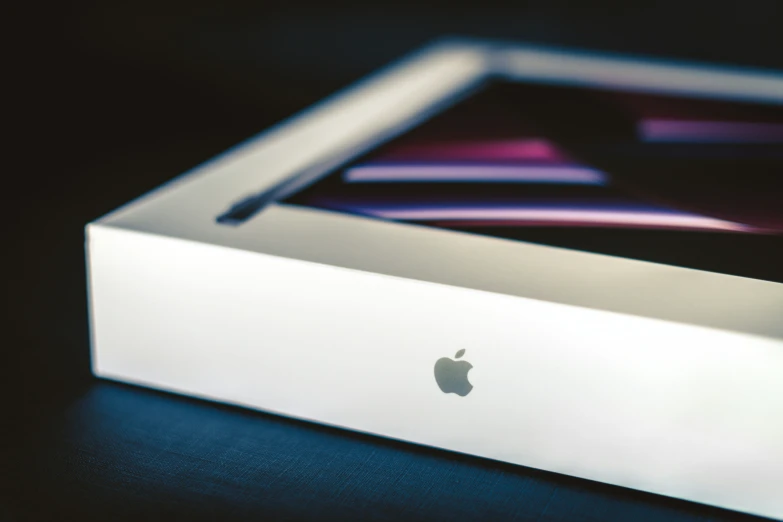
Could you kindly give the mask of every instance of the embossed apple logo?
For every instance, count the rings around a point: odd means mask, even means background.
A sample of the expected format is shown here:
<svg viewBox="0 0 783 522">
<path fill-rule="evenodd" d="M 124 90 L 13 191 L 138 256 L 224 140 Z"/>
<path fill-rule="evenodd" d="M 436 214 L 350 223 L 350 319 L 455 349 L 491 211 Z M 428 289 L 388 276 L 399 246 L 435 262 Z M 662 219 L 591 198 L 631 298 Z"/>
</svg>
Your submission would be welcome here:
<svg viewBox="0 0 783 522">
<path fill-rule="evenodd" d="M 443 357 L 436 362 L 434 368 L 434 374 L 437 384 L 444 393 L 454 393 L 463 397 L 470 393 L 473 387 L 469 381 L 467 375 L 472 366 L 469 362 L 454 360 L 461 358 L 465 354 L 465 349 L 461 349 L 455 355 L 454 359 Z"/>
</svg>

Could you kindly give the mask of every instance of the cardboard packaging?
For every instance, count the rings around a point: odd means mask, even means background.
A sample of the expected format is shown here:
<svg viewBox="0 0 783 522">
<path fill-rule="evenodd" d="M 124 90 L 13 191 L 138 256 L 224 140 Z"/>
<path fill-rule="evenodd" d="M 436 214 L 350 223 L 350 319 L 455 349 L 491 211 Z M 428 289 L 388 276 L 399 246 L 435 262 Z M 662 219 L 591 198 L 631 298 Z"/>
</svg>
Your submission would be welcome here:
<svg viewBox="0 0 783 522">
<path fill-rule="evenodd" d="M 783 101 L 782 76 L 607 57 L 486 42 L 452 41 L 433 45 L 86 227 L 93 365 L 96 376 L 242 406 L 349 429 L 771 517 L 783 515 L 783 284 L 515 241 L 385 221 L 281 203 L 278 198 L 384 140 L 406 130 L 490 73 L 584 84 L 608 77 L 627 87 Z M 436 362 L 455 372 L 440 383 L 456 393 L 442 393 L 434 374 Z M 219 218 L 231 209 L 244 220 L 238 226 Z M 468 374 L 471 388 L 458 378 Z"/>
</svg>

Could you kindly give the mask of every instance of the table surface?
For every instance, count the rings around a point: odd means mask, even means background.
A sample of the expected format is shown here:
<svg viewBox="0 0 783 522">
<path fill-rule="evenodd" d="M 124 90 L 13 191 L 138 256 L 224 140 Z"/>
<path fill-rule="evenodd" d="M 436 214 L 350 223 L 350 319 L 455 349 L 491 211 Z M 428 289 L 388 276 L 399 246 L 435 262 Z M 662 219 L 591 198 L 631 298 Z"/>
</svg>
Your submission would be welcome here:
<svg viewBox="0 0 783 522">
<path fill-rule="evenodd" d="M 3 203 L 13 218 L 7 221 L 7 294 L 12 310 L 0 360 L 5 418 L 0 447 L 0 520 L 211 520 L 274 519 L 627 521 L 632 520 L 702 521 L 735 520 L 741 515 L 715 508 L 535 470 L 367 436 L 265 414 L 94 379 L 89 370 L 82 226 L 90 221 L 440 35 L 461 34 L 783 68 L 783 34 L 775 2 L 743 3 L 743 10 L 712 5 L 708 16 L 698 6 L 621 10 L 611 2 L 590 9 L 577 2 L 535 3 L 515 8 L 489 1 L 481 10 L 397 6 L 309 10 L 259 8 L 232 1 L 221 15 L 189 12 L 184 3 L 163 3 L 180 16 L 145 15 L 146 2 L 133 7 L 84 5 L 46 18 L 30 14 L 48 43 L 46 62 L 32 62 L 32 88 L 17 102 L 31 115 L 19 129 L 32 145 L 22 171 L 10 173 L 21 189 Z"/>
</svg>

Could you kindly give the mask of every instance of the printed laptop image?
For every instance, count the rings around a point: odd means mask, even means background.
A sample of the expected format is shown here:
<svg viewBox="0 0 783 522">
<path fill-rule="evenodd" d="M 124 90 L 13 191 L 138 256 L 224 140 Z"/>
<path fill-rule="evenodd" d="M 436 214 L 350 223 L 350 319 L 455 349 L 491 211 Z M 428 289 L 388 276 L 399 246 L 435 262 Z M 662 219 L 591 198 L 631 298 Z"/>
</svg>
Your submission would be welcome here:
<svg viewBox="0 0 783 522">
<path fill-rule="evenodd" d="M 324 177 L 286 199 L 285 203 L 391 220 L 774 281 L 783 283 L 783 106 L 602 88 L 495 80 L 418 127 Z"/>
</svg>

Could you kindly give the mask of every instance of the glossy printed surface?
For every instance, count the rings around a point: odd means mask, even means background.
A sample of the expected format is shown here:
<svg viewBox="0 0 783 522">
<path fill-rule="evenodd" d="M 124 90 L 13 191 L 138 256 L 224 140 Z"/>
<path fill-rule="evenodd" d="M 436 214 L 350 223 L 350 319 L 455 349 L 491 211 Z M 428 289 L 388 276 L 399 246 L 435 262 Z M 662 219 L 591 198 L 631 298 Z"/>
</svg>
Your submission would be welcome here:
<svg viewBox="0 0 783 522">
<path fill-rule="evenodd" d="M 289 203 L 582 250 L 783 282 L 783 107 L 777 105 L 620 91 L 609 84 L 604 88 L 505 82 L 494 82 L 472 97 L 408 133 L 287 199 Z"/>
</svg>

